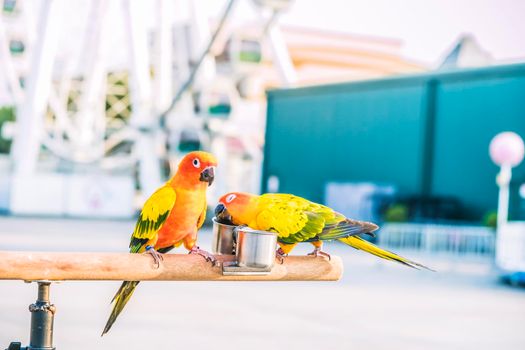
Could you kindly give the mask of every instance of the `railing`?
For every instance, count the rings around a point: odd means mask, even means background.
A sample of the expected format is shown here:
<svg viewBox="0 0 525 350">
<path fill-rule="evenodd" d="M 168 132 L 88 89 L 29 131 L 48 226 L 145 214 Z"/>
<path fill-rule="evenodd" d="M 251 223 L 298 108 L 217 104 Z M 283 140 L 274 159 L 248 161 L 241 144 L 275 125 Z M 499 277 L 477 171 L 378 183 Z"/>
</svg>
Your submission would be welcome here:
<svg viewBox="0 0 525 350">
<path fill-rule="evenodd" d="M 276 263 L 268 274 L 230 275 L 223 275 L 220 265 L 234 260 L 233 256 L 217 256 L 218 266 L 214 266 L 199 256 L 192 255 L 166 254 L 160 266 L 156 268 L 150 256 L 140 254 L 86 253 L 24 252 L 0 252 L 0 280 L 19 280 L 38 283 L 38 300 L 28 307 L 32 315 L 31 320 L 30 345 L 26 348 L 22 347 L 20 342 L 12 342 L 6 350 L 54 350 L 52 339 L 55 307 L 50 301 L 50 285 L 53 281 L 76 280 L 92 281 L 96 280 L 157 281 L 335 281 L 341 278 L 343 267 L 340 257 L 332 256 L 330 260 L 305 256 L 288 256 L 282 264 Z"/>
<path fill-rule="evenodd" d="M 427 254 L 442 254 L 466 257 L 479 258 L 493 258 L 495 251 L 495 231 L 489 227 L 453 225 L 401 223 L 397 224 L 390 223 L 383 226 L 378 236 L 379 241 L 379 245 L 386 248 L 419 250 Z"/>
</svg>

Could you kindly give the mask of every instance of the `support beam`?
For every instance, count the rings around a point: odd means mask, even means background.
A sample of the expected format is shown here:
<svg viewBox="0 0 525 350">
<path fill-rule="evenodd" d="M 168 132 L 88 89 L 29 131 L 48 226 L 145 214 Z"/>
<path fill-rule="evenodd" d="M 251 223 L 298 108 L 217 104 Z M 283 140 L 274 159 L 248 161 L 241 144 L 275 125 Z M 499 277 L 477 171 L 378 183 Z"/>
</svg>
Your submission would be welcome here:
<svg viewBox="0 0 525 350">
<path fill-rule="evenodd" d="M 153 259 L 148 255 L 123 253 L 83 253 L 69 252 L 65 253 L 49 252 L 12 252 L 0 251 L 0 279 L 33 281 L 38 280 L 58 281 L 69 280 L 127 280 L 184 281 L 335 281 L 341 278 L 343 268 L 341 259 L 333 255 L 330 261 L 320 257 L 316 258 L 309 256 L 290 256 L 286 258 L 283 264 L 276 263 L 270 274 L 253 276 L 223 276 L 220 266 L 213 267 L 200 256 L 181 254 L 166 254 L 160 268 L 154 268 Z M 232 261 L 234 256 L 217 256 L 220 261 Z"/>
<path fill-rule="evenodd" d="M 31 72 L 27 79 L 26 97 L 17 113 L 16 134 L 14 138 L 11 153 L 14 160 L 14 172 L 17 176 L 32 174 L 35 170 L 40 150 L 44 118 L 47 108 L 49 95 L 52 88 L 52 73 L 58 42 L 63 4 L 62 0 L 48 0 L 43 2 L 39 13 L 38 34 L 35 50 L 31 62 Z"/>
<path fill-rule="evenodd" d="M 292 87 L 296 85 L 298 80 L 297 73 L 294 66 L 284 38 L 276 20 L 268 27 L 267 36 L 270 46 L 274 64 L 277 69 L 281 82 L 286 87 Z"/>
<path fill-rule="evenodd" d="M 156 27 L 156 39 L 154 65 L 153 97 L 154 101 L 154 109 L 157 115 L 169 106 L 173 95 L 173 18 L 175 3 L 171 0 L 156 0 L 156 20 L 158 21 Z"/>
<path fill-rule="evenodd" d="M 142 192 L 144 198 L 148 198 L 162 183 L 160 161 L 157 150 L 157 136 L 154 131 L 158 125 L 158 117 L 153 114 L 152 97 L 152 84 L 150 74 L 148 35 L 147 23 L 143 14 L 145 8 L 145 2 L 127 0 L 123 2 L 124 10 L 125 27 L 127 35 L 127 40 L 131 62 L 131 67 L 129 80 L 130 84 L 130 93 L 132 104 L 132 114 L 130 120 L 130 125 L 140 131 L 133 150 L 137 155 L 139 163 L 139 180 Z"/>
<path fill-rule="evenodd" d="M 0 104 L 6 103 L 6 96 L 10 95 L 9 105 L 16 105 L 18 108 L 21 104 L 23 99 L 23 92 L 19 80 L 17 72 L 13 63 L 12 56 L 9 47 L 9 41 L 5 29 L 4 21 L 0 18 L 0 62 L 3 62 L 0 66 Z"/>
<path fill-rule="evenodd" d="M 92 158 L 101 159 L 104 155 L 104 147 L 106 116 L 106 99 L 107 77 L 106 64 L 104 60 L 107 47 L 106 40 L 109 22 L 106 15 L 108 11 L 108 3 L 103 0 L 92 1 L 83 47 L 83 58 L 82 62 L 83 79 L 81 93 L 78 103 L 78 111 L 75 116 L 75 126 L 78 137 L 72 140 L 73 150 L 75 159 L 88 160 Z"/>
</svg>

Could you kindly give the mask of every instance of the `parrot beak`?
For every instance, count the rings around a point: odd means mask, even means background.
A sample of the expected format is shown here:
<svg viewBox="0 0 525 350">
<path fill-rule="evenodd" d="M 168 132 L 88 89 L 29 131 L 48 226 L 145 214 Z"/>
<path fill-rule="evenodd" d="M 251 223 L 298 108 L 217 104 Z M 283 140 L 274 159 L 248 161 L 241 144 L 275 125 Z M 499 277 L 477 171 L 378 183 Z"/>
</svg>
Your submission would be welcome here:
<svg viewBox="0 0 525 350">
<path fill-rule="evenodd" d="M 221 203 L 219 203 L 216 207 L 214 211 L 216 219 L 221 223 L 229 224 L 233 221 L 231 221 L 231 216 L 225 206 Z"/>
<path fill-rule="evenodd" d="M 216 217 L 219 218 L 221 214 L 226 211 L 226 207 L 221 203 L 219 203 L 216 207 L 214 211 Z"/>
<path fill-rule="evenodd" d="M 206 167 L 200 174 L 200 176 L 199 180 L 203 182 L 207 182 L 209 187 L 210 186 L 211 186 L 214 180 L 214 167 L 212 166 L 208 166 L 210 167 Z"/>
</svg>

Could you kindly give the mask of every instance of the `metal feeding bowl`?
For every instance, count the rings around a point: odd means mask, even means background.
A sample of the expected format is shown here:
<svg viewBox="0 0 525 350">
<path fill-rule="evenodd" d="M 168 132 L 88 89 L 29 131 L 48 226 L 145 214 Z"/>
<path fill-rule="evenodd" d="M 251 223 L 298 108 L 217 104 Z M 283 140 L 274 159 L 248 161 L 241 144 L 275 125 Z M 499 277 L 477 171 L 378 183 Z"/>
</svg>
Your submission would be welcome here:
<svg viewBox="0 0 525 350">
<path fill-rule="evenodd" d="M 237 244 L 236 254 L 237 266 L 242 267 L 264 269 L 271 269 L 275 261 L 277 240 L 277 235 L 271 232 L 254 230 L 247 227 L 237 227 L 235 230 L 236 234 Z"/>
<path fill-rule="evenodd" d="M 213 254 L 222 255 L 230 255 L 235 254 L 235 240 L 234 235 L 236 226 L 223 223 L 220 223 L 215 217 L 212 219 L 213 223 L 212 250 Z"/>
<path fill-rule="evenodd" d="M 223 263 L 223 275 L 253 275 L 266 274 L 270 273 L 275 262 L 277 239 L 277 235 L 271 232 L 255 230 L 245 226 L 234 226 L 219 222 L 216 218 L 213 218 L 213 230 L 212 251 L 216 254 L 235 254 L 236 259 L 232 262 Z"/>
</svg>

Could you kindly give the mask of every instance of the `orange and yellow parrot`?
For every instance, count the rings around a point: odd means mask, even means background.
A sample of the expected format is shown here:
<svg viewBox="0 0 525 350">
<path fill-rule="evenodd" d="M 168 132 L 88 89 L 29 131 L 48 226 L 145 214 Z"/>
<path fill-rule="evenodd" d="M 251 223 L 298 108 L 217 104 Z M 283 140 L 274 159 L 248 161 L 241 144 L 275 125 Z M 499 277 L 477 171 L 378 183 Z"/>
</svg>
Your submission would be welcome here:
<svg viewBox="0 0 525 350">
<path fill-rule="evenodd" d="M 277 233 L 279 248 L 276 255 L 282 260 L 299 242 L 310 242 L 314 247 L 314 251 L 308 255 L 331 257 L 321 250 L 323 242 L 336 239 L 356 249 L 367 252 L 384 259 L 398 262 L 410 267 L 430 269 L 420 264 L 383 249 L 357 236 L 361 234 L 372 234 L 379 227 L 372 223 L 350 219 L 326 206 L 312 202 L 300 197 L 289 194 L 268 193 L 260 196 L 246 193 L 232 192 L 224 195 L 219 199 L 219 203 L 215 209 L 215 215 L 219 221 L 230 222 L 236 225 L 245 225 L 256 230 L 270 231 Z"/>
<path fill-rule="evenodd" d="M 196 246 L 197 232 L 204 222 L 207 208 L 206 199 L 206 188 L 212 184 L 217 163 L 212 154 L 198 151 L 189 153 L 182 159 L 174 176 L 155 192 L 151 196 L 145 203 L 134 229 L 129 247 L 131 253 L 144 253 L 151 254 L 158 268 L 163 254 L 183 244 L 190 254 L 197 254 L 202 256 L 208 261 L 214 262 L 215 258 L 209 253 Z M 129 300 L 139 281 L 124 281 L 112 300 L 113 308 L 102 334 L 107 333 Z"/>
</svg>

